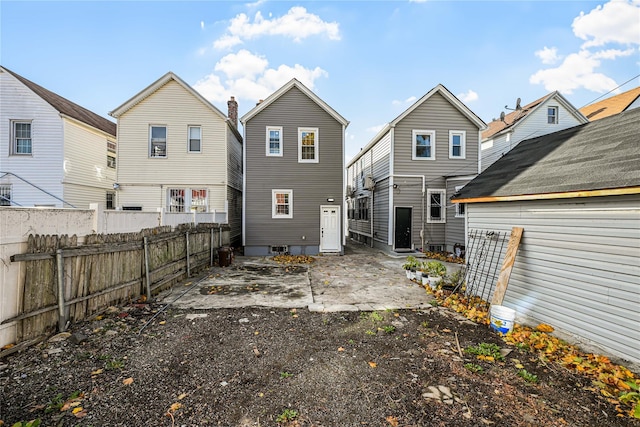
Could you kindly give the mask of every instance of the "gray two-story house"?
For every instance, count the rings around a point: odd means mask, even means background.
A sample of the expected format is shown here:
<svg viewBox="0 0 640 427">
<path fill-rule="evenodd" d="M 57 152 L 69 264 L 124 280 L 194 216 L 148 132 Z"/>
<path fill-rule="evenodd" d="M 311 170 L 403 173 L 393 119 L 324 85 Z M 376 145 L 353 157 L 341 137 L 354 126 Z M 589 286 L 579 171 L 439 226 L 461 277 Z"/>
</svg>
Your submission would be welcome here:
<svg viewBox="0 0 640 427">
<path fill-rule="evenodd" d="M 433 251 L 452 250 L 456 244 L 464 245 L 465 239 L 464 205 L 452 205 L 449 201 L 453 194 L 480 172 L 480 133 L 487 125 L 441 84 L 432 89 L 386 126 L 347 164 L 347 186 L 348 234 L 350 238 L 385 250 L 406 251 L 420 249 Z"/>
<path fill-rule="evenodd" d="M 300 82 L 293 79 L 266 99 L 258 104 L 240 119 L 244 129 L 244 173 L 243 238 L 244 254 L 250 256 L 260 256 L 283 253 L 314 255 L 320 253 L 343 253 L 344 237 L 343 214 L 341 208 L 344 198 L 344 152 L 345 130 L 349 122 Z"/>
</svg>

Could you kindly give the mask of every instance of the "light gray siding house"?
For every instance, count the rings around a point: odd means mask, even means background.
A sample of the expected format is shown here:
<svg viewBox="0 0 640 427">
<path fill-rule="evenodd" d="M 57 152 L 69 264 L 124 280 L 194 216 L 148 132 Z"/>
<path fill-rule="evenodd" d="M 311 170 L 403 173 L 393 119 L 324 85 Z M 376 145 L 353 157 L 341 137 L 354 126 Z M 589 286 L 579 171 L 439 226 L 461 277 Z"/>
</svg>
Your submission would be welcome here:
<svg viewBox="0 0 640 427">
<path fill-rule="evenodd" d="M 344 199 L 344 142 L 345 130 L 349 122 L 300 82 L 293 79 L 240 118 L 244 128 L 244 165 L 243 244 L 246 256 L 261 256 L 280 253 L 302 254 L 343 253 L 344 235 L 341 206 Z"/>
<path fill-rule="evenodd" d="M 521 107 L 518 100 L 514 111 L 499 119 L 495 119 L 488 124 L 488 128 L 482 133 L 481 146 L 482 170 L 486 169 L 497 160 L 523 140 L 532 138 L 554 132 L 588 122 L 589 120 L 558 92 L 554 91 L 526 105 Z"/>
<path fill-rule="evenodd" d="M 422 248 L 435 251 L 452 250 L 455 243 L 464 244 L 464 211 L 459 211 L 447 201 L 455 192 L 479 173 L 480 161 L 480 132 L 487 125 L 441 84 L 431 90 L 395 119 L 386 125 L 347 165 L 347 188 L 348 234 L 350 238 L 385 250 L 406 251 Z"/>
<path fill-rule="evenodd" d="M 534 325 L 541 322 L 550 324 L 560 332 L 598 346 L 610 354 L 640 364 L 640 143 L 640 108 L 522 142 L 462 189 L 452 202 L 465 204 L 469 230 L 508 231 L 514 226 L 522 227 L 524 231 L 503 305 L 517 310 L 517 320 Z"/>
</svg>

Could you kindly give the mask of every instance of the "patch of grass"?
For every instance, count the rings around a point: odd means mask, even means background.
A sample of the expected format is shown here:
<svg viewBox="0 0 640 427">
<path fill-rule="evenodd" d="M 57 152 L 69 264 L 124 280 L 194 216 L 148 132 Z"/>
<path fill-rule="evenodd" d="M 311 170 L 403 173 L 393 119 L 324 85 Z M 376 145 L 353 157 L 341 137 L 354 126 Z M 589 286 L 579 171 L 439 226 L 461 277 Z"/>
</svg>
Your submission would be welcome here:
<svg viewBox="0 0 640 427">
<path fill-rule="evenodd" d="M 430 301 L 429 300 L 429 304 L 434 307 L 436 307 L 440 305 L 440 304 L 438 300 L 435 299 Z"/>
<path fill-rule="evenodd" d="M 466 363 L 464 366 L 466 369 L 472 372 L 477 373 L 481 373 L 483 370 L 484 369 L 480 366 L 476 364 L 470 363 Z"/>
<path fill-rule="evenodd" d="M 353 345 L 355 344 L 355 341 L 352 339 L 351 338 L 348 342 L 348 344 Z"/>
<path fill-rule="evenodd" d="M 529 373 L 526 369 L 522 369 L 518 371 L 518 376 L 522 377 L 524 380 L 530 383 L 537 383 L 538 379 L 537 375 Z"/>
<path fill-rule="evenodd" d="M 294 420 L 299 417 L 298 411 L 291 409 L 285 409 L 276 419 L 277 423 L 282 423 L 289 422 Z"/>
<path fill-rule="evenodd" d="M 104 365 L 106 370 L 111 370 L 122 369 L 124 366 L 124 361 L 119 359 L 108 357 L 106 360 Z"/>
<path fill-rule="evenodd" d="M 476 355 L 480 360 L 493 361 L 497 360 L 500 361 L 504 360 L 504 358 L 500 352 L 500 348 L 498 345 L 491 343 L 480 343 L 479 345 L 467 347 L 464 352 Z"/>
<path fill-rule="evenodd" d="M 376 332 L 371 330 L 367 330 L 366 332 L 365 330 L 365 334 L 370 335 L 376 335 Z"/>
<path fill-rule="evenodd" d="M 428 321 L 425 321 L 421 322 L 420 326 L 425 329 L 428 329 L 429 327 L 429 323 Z"/>
<path fill-rule="evenodd" d="M 363 312 L 360 314 L 361 320 L 369 320 L 375 323 L 375 322 L 379 322 L 384 320 L 384 319 L 383 315 L 378 312 L 373 311 L 373 312 L 366 313 L 368 312 Z"/>
<path fill-rule="evenodd" d="M 293 376 L 294 375 L 285 371 L 284 372 L 280 372 L 280 377 L 281 379 L 285 379 Z"/>
<path fill-rule="evenodd" d="M 396 329 L 395 326 L 391 325 L 385 325 L 380 328 L 378 328 L 386 333 L 390 334 L 394 332 L 395 332 Z"/>
<path fill-rule="evenodd" d="M 75 399 L 79 397 L 82 393 L 81 391 L 75 391 L 67 398 L 69 399 L 64 399 L 63 394 L 59 393 L 49 401 L 45 408 L 45 413 L 48 413 L 56 411 L 60 411 L 66 401 Z"/>
</svg>

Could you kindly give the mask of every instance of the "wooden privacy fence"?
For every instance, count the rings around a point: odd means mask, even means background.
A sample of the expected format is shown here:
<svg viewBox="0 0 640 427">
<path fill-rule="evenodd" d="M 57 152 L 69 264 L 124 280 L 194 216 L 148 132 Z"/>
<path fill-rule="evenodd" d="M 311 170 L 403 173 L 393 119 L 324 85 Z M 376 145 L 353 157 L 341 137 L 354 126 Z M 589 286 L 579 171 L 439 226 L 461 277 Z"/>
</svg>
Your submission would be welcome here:
<svg viewBox="0 0 640 427">
<path fill-rule="evenodd" d="M 17 322 L 17 343 L 37 338 L 57 326 L 59 331 L 64 331 L 69 322 L 83 320 L 92 314 L 121 301 L 138 298 L 145 293 L 149 299 L 154 292 L 170 286 L 213 264 L 217 258 L 218 249 L 229 244 L 230 233 L 228 225 L 210 224 L 199 224 L 195 226 L 187 224 L 174 230 L 169 226 L 146 229 L 136 233 L 130 233 L 86 236 L 84 244 L 78 247 L 76 236 L 29 235 L 27 253 L 12 255 L 11 260 L 25 262 L 24 279 L 20 314 L 0 323 Z"/>
</svg>

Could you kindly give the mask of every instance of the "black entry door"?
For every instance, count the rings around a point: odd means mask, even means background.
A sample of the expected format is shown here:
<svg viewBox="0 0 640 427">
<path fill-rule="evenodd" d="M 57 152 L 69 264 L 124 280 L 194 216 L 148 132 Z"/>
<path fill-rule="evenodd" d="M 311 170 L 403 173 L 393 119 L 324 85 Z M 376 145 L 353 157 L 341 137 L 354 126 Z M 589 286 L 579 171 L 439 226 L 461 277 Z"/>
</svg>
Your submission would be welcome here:
<svg viewBox="0 0 640 427">
<path fill-rule="evenodd" d="M 411 228 L 412 208 L 400 207 L 396 207 L 395 214 L 395 249 L 411 249 Z"/>
</svg>

